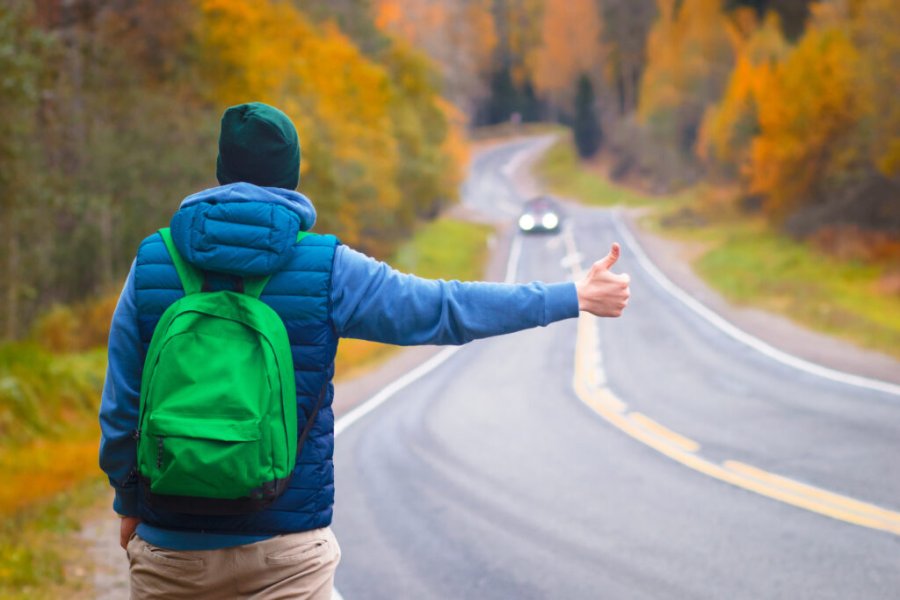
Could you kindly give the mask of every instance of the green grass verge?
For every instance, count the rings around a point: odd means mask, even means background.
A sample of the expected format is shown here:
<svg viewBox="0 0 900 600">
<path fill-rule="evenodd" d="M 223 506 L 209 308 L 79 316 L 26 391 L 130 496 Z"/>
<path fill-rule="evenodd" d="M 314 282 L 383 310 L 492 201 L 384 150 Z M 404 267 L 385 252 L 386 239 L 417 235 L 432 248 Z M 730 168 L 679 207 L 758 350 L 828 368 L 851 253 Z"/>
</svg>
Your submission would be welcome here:
<svg viewBox="0 0 900 600">
<path fill-rule="evenodd" d="M 488 254 L 487 240 L 494 230 L 489 226 L 443 217 L 423 225 L 412 238 L 400 246 L 388 262 L 397 270 L 432 279 L 480 280 L 483 275 Z M 345 339 L 340 342 L 336 362 L 338 380 L 353 377 L 380 364 L 396 352 L 399 347 L 360 340 Z"/>
<path fill-rule="evenodd" d="M 695 270 L 716 290 L 733 303 L 760 308 L 784 315 L 808 327 L 896 357 L 900 359 L 900 297 L 879 291 L 879 283 L 889 265 L 838 260 L 823 254 L 809 245 L 778 233 L 760 217 L 743 214 L 713 189 L 699 187 L 674 196 L 649 197 L 610 182 L 598 172 L 582 165 L 566 139 L 550 149 L 538 166 L 538 173 L 552 191 L 590 204 L 650 207 L 641 224 L 664 236 L 693 244 L 701 244 L 704 249 L 693 263 Z"/>
<path fill-rule="evenodd" d="M 759 219 L 750 219 L 742 222 L 713 223 L 705 227 L 705 237 L 712 240 L 711 248 L 694 263 L 697 271 L 729 300 L 783 314 L 809 327 L 900 358 L 900 298 L 879 292 L 878 285 L 886 266 L 842 261 L 821 254 L 807 245 L 775 232 Z"/>
<path fill-rule="evenodd" d="M 569 136 L 564 134 L 546 153 L 536 167 L 536 173 L 552 193 L 568 198 L 577 199 L 583 203 L 602 206 L 622 205 L 627 206 L 645 206 L 657 202 L 656 198 L 612 182 L 598 171 L 586 168 L 579 159 Z"/>
</svg>

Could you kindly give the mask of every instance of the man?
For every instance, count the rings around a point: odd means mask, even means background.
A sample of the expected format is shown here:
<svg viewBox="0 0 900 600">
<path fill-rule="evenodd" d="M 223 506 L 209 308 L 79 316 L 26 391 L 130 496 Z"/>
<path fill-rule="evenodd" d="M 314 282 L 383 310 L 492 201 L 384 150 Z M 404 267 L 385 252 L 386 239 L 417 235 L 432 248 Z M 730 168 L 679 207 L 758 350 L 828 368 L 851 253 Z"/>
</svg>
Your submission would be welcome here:
<svg viewBox="0 0 900 600">
<path fill-rule="evenodd" d="M 187 515 L 151 506 L 139 492 L 136 453 L 142 366 L 156 324 L 167 307 L 184 295 L 176 269 L 159 233 L 143 240 L 122 292 L 111 324 L 108 371 L 100 411 L 102 435 L 99 460 L 115 491 L 114 509 L 121 517 L 120 542 L 129 555 L 132 598 L 329 598 L 340 551 L 330 528 L 334 495 L 332 458 L 334 417 L 331 409 L 333 362 L 339 337 L 350 337 L 395 344 L 457 344 L 576 317 L 581 309 L 599 316 L 618 317 L 629 300 L 629 278 L 609 271 L 619 255 L 618 244 L 578 283 L 515 285 L 434 281 L 403 274 L 341 244 L 331 235 L 309 235 L 297 242 L 298 232 L 313 228 L 316 212 L 310 201 L 298 192 L 300 152 L 296 130 L 287 115 L 259 102 L 230 107 L 222 117 L 216 176 L 221 186 L 188 196 L 171 220 L 171 236 L 179 254 L 207 275 L 210 289 L 232 289 L 236 279 L 272 275 L 259 299 L 273 308 L 285 324 L 292 348 L 298 403 L 298 432 L 315 416 L 287 491 L 268 509 L 243 515 Z M 327 390 L 315 415 L 321 389 Z"/>
</svg>

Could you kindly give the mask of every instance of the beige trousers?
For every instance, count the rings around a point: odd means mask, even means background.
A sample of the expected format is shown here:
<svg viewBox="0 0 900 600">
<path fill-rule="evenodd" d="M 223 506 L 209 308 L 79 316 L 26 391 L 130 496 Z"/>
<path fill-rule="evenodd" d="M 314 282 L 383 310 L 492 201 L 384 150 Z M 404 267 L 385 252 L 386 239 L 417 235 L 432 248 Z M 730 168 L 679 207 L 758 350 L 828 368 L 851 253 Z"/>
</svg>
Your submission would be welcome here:
<svg viewBox="0 0 900 600">
<path fill-rule="evenodd" d="M 230 548 L 200 551 L 181 551 L 164 549 L 151 545 L 135 534 L 126 546 L 130 567 L 131 600 L 165 599 L 169 600 L 244 599 L 272 600 L 279 599 L 331 600 L 335 571 L 340 559 L 340 548 L 330 527 L 300 533 L 281 535 L 256 543 Z"/>
</svg>

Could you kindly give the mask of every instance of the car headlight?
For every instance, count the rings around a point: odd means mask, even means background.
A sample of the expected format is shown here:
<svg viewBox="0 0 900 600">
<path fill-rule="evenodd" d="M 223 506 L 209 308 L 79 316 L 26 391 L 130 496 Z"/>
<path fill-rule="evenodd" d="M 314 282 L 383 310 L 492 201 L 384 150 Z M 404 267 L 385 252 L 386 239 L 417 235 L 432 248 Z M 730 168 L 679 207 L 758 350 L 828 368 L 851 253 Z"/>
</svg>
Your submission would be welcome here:
<svg viewBox="0 0 900 600">
<path fill-rule="evenodd" d="M 546 213 L 542 218 L 541 222 L 544 228 L 550 229 L 554 229 L 559 223 L 559 219 L 557 215 L 553 213 Z"/>
<path fill-rule="evenodd" d="M 536 223 L 534 217 L 528 214 L 525 214 L 520 217 L 518 222 L 519 226 L 522 230 L 528 231 L 534 228 Z"/>
</svg>

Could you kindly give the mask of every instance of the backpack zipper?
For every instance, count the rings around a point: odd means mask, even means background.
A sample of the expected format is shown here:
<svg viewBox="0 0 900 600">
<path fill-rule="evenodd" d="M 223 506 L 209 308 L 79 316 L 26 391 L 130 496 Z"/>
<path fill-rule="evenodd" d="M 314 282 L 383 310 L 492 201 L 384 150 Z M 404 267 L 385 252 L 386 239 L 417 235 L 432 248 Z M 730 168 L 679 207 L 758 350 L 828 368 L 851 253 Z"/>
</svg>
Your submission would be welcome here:
<svg viewBox="0 0 900 600">
<path fill-rule="evenodd" d="M 157 436 L 157 461 L 156 465 L 157 469 L 161 469 L 163 462 L 163 452 L 164 448 L 163 443 L 164 436 Z"/>
</svg>

